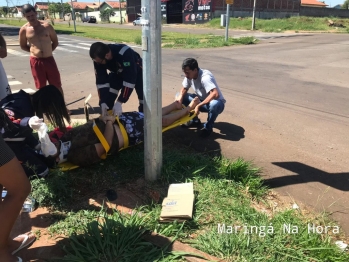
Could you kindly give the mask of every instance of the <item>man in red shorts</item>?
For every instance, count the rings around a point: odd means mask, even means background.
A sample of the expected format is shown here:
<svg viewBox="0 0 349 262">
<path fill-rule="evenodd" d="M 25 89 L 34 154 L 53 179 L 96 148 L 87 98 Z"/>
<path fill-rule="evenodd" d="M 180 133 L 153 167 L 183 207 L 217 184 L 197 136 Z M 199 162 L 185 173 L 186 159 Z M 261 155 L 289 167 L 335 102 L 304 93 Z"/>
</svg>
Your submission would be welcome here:
<svg viewBox="0 0 349 262">
<path fill-rule="evenodd" d="M 63 95 L 63 93 L 60 76 L 56 63 L 53 57 L 53 52 L 58 45 L 58 40 L 56 32 L 51 25 L 43 21 L 39 21 L 37 18 L 37 13 L 32 5 L 26 3 L 22 8 L 23 15 L 27 20 L 29 22 L 22 26 L 19 33 L 19 40 L 21 49 L 30 53 L 30 65 L 36 88 L 39 89 L 47 85 L 47 80 L 48 83 L 57 87 Z"/>
</svg>

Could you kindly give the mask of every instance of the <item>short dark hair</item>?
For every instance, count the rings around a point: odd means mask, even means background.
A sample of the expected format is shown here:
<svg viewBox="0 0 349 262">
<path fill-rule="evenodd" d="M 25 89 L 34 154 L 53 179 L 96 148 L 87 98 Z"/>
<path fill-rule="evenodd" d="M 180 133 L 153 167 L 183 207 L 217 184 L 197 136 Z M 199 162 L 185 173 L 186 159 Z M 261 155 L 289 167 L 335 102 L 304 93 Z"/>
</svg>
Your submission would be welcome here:
<svg viewBox="0 0 349 262">
<path fill-rule="evenodd" d="M 97 57 L 101 59 L 105 59 L 106 54 L 110 51 L 108 45 L 101 42 L 96 42 L 92 44 L 90 48 L 90 56 L 93 60 L 94 59 Z"/>
<path fill-rule="evenodd" d="M 183 70 L 187 67 L 189 67 L 190 70 L 199 69 L 197 60 L 193 58 L 187 58 L 183 61 L 182 66 L 182 70 Z"/>
<path fill-rule="evenodd" d="M 22 6 L 22 13 L 24 14 L 28 13 L 32 11 L 36 12 L 35 8 L 31 5 L 30 4 L 26 4 Z"/>
</svg>

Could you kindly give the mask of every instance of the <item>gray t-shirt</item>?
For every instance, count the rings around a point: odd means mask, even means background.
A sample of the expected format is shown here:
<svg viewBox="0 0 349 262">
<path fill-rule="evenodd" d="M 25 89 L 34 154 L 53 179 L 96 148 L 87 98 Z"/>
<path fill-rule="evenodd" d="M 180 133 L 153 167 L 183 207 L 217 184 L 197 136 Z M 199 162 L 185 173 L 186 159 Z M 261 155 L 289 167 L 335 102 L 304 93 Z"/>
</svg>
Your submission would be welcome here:
<svg viewBox="0 0 349 262">
<path fill-rule="evenodd" d="M 189 80 L 189 79 L 185 77 L 182 83 L 182 84 L 185 89 L 189 89 L 191 86 L 201 101 L 205 100 L 212 89 L 216 88 L 218 92 L 219 96 L 216 100 L 220 100 L 224 103 L 226 102 L 219 88 L 213 75 L 209 70 L 203 69 L 199 69 L 198 75 L 197 79 L 195 79 Z"/>
</svg>

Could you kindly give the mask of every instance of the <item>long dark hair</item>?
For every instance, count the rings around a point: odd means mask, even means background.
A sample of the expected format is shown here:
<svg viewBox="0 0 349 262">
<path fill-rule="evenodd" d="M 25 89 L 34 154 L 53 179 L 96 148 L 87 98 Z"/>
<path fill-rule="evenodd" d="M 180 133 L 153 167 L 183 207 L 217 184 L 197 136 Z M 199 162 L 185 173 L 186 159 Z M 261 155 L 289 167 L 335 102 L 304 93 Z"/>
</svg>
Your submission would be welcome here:
<svg viewBox="0 0 349 262">
<path fill-rule="evenodd" d="M 51 85 L 46 86 L 41 88 L 32 95 L 32 99 L 33 107 L 37 116 L 41 118 L 43 117 L 43 114 L 45 114 L 48 120 L 54 125 L 58 127 L 63 131 L 66 131 L 66 126 L 64 120 L 65 118 L 68 123 L 70 123 L 70 117 L 68 113 L 62 93 L 55 86 Z"/>
<path fill-rule="evenodd" d="M 0 109 L 0 129 L 4 128 L 6 130 L 11 130 L 15 128 L 17 128 L 12 122 L 9 118 L 5 111 L 1 108 Z"/>
</svg>

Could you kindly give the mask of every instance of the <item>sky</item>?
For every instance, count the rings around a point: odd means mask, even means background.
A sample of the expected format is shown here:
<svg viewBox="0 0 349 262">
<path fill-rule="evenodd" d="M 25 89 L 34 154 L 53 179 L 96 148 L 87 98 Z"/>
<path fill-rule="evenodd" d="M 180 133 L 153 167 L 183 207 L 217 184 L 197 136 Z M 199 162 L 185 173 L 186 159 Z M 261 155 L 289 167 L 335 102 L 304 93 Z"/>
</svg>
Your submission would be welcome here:
<svg viewBox="0 0 349 262">
<path fill-rule="evenodd" d="M 33 4 L 33 0 L 8 0 L 9 2 L 9 6 L 19 5 L 23 5 L 29 2 L 29 3 Z M 338 4 L 343 4 L 345 0 L 321 0 L 321 2 L 324 1 L 330 7 L 332 7 Z M 0 0 L 0 6 L 7 6 L 7 1 L 5 0 Z M 98 0 L 84 0 L 82 1 L 77 1 L 80 2 L 98 2 Z M 59 0 L 52 0 L 49 2 L 62 2 Z M 68 0 L 63 0 L 61 1 L 65 2 Z M 46 2 L 47 0 L 46 1 L 42 0 L 42 2 Z M 34 3 L 36 2 L 40 2 L 38 1 L 34 1 Z M 99 2 L 103 2 L 102 0 Z"/>
</svg>

